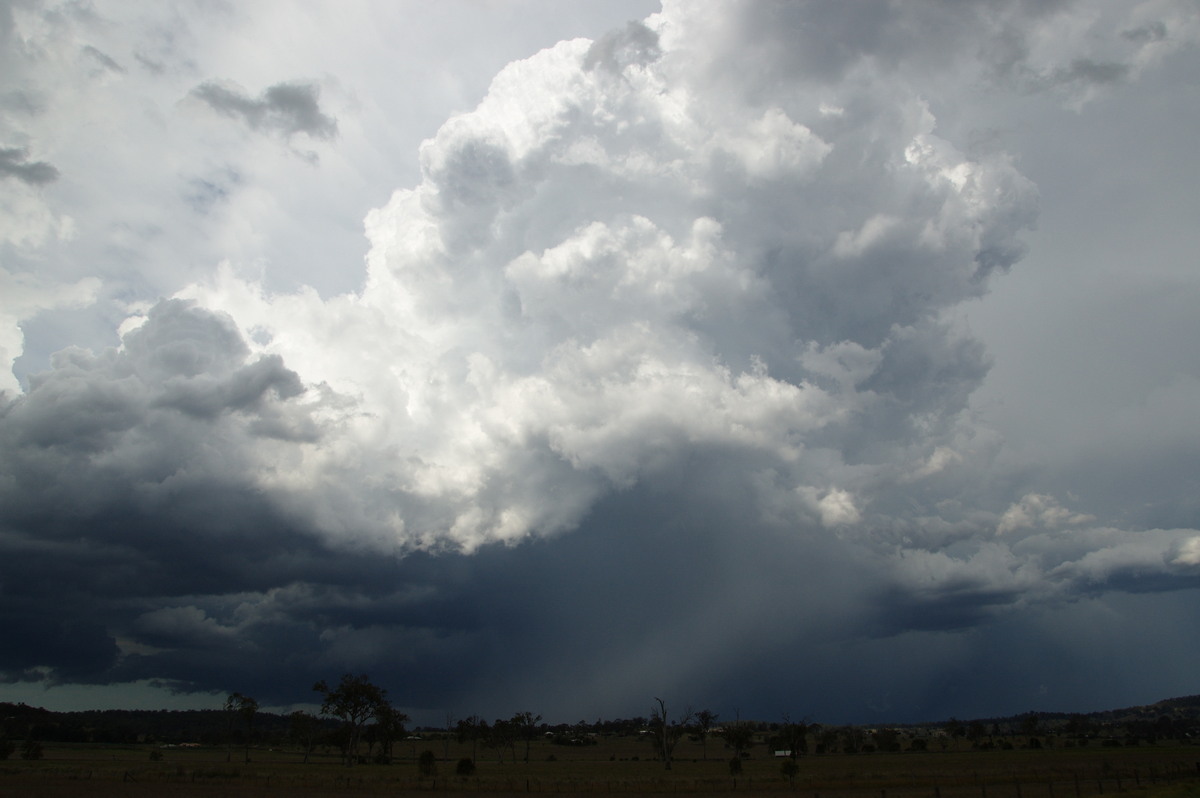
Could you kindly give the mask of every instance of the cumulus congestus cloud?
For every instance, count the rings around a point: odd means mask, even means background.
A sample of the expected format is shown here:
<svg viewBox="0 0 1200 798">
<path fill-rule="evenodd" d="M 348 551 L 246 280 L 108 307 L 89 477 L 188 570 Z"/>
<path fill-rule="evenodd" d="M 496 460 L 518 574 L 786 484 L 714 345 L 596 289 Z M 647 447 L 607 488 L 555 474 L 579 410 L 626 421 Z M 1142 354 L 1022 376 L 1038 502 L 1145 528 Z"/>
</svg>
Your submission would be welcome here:
<svg viewBox="0 0 1200 798">
<path fill-rule="evenodd" d="M 955 418 L 987 366 L 982 348 L 938 318 L 941 310 L 985 291 L 989 274 L 1009 267 L 1021 254 L 1020 232 L 1036 218 L 1036 191 L 1002 156 L 974 162 L 936 135 L 934 118 L 918 94 L 872 83 L 841 88 L 836 111 L 826 87 L 800 85 L 738 108 L 689 84 L 695 54 L 676 57 L 659 40 L 678 34 L 666 15 L 626 29 L 601 42 L 570 41 L 506 68 L 476 111 L 453 118 L 422 149 L 423 183 L 397 193 L 366 221 L 372 245 L 363 293 L 320 304 L 302 296 L 271 299 L 234 280 L 191 293 L 206 304 L 237 303 L 272 337 L 264 349 L 355 402 L 362 416 L 346 422 L 382 446 L 369 458 L 375 482 L 392 495 L 373 511 L 400 543 L 466 548 L 560 531 L 577 524 L 597 497 L 679 464 L 693 447 L 729 447 L 778 470 L 792 491 L 798 520 L 821 517 L 806 496 L 865 491 L 876 470 L 923 460 L 952 437 Z M 364 480 L 345 461 L 314 450 L 305 465 L 351 485 Z M 334 359 L 319 343 L 334 337 L 350 345 Z M 851 440 L 864 425 L 875 428 L 870 447 Z M 311 332 L 292 329 L 299 314 Z"/>
<path fill-rule="evenodd" d="M 713 696 L 740 683 L 733 650 L 752 653 L 757 683 L 824 677 L 845 696 L 856 687 L 835 662 L 874 662 L 862 673 L 910 707 L 939 705 L 885 668 L 889 659 L 968 672 L 979 652 L 954 635 L 992 625 L 988 645 L 1028 632 L 1047 648 L 1057 638 L 1036 613 L 1109 591 L 1173 590 L 1195 586 L 1198 532 L 1184 529 L 1135 532 L 995 470 L 1003 442 L 973 415 L 968 400 L 989 374 L 990 355 L 953 314 L 1020 262 L 1038 215 L 1038 190 L 1001 148 L 976 153 L 939 127 L 937 88 L 967 64 L 973 81 L 1063 93 L 1072 104 L 1147 67 L 1185 23 L 1137 17 L 1106 22 L 1108 49 L 1091 41 L 1058 50 L 1046 36 L 1061 20 L 1001 4 L 957 4 L 936 19 L 945 49 L 912 32 L 934 23 L 927 10 L 830 3 L 675 4 L 597 39 L 566 41 L 501 70 L 475 110 L 451 117 L 420 149 L 421 178 L 365 218 L 370 249 L 362 290 L 335 296 L 273 292 L 229 266 L 125 323 L 119 348 L 66 351 L 0 414 L 4 467 L 1 544 L 28 565 L 0 571 L 27 601 L 5 621 L 49 630 L 0 666 L 10 678 L 164 679 L 185 689 L 225 689 L 231 671 L 277 700 L 296 700 L 272 670 L 279 661 L 301 686 L 336 669 L 388 673 L 401 699 L 416 707 L 498 706 L 497 693 L 590 713 L 622 712 L 652 684 Z M 257 99 L 230 85 L 204 82 L 191 96 L 258 131 L 332 139 L 338 129 L 309 84 L 276 84 Z M 74 618 L 29 576 L 68 569 L 81 596 L 105 596 Z"/>
</svg>

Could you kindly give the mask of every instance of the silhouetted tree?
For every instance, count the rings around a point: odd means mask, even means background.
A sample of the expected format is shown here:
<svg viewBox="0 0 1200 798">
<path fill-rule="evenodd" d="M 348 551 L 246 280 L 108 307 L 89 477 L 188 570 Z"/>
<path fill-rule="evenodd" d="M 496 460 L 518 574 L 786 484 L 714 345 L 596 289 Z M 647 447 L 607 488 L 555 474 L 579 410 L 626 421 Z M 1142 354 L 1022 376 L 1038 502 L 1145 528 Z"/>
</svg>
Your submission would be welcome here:
<svg viewBox="0 0 1200 798">
<path fill-rule="evenodd" d="M 26 760 L 40 760 L 43 756 L 43 745 L 32 737 L 28 737 L 25 741 L 22 747 L 21 757 Z"/>
<path fill-rule="evenodd" d="M 894 729 L 888 728 L 880 728 L 874 732 L 872 736 L 875 747 L 882 752 L 892 752 L 900 750 L 899 737 L 898 733 Z"/>
<path fill-rule="evenodd" d="M 320 714 L 340 719 L 348 732 L 346 748 L 345 763 L 348 767 L 357 761 L 357 750 L 362 731 L 368 722 L 375 718 L 382 708 L 388 706 L 386 690 L 375 685 L 364 675 L 355 676 L 344 674 L 337 688 L 330 688 L 324 680 L 314 683 L 313 690 L 322 694 L 324 698 Z"/>
<path fill-rule="evenodd" d="M 1040 725 L 1040 718 L 1036 712 L 1029 712 L 1021 716 L 1021 722 L 1020 726 L 1022 734 L 1029 738 L 1033 738 L 1039 733 Z"/>
<path fill-rule="evenodd" d="M 860 728 L 853 726 L 847 726 L 842 728 L 841 733 L 843 745 L 843 751 L 847 753 L 857 753 L 861 751 L 863 747 L 863 732 Z"/>
<path fill-rule="evenodd" d="M 443 737 L 443 759 L 449 760 L 449 747 L 451 739 L 455 732 L 454 718 L 452 712 L 448 711 L 445 714 L 445 734 Z"/>
<path fill-rule="evenodd" d="M 654 697 L 657 706 L 652 706 L 651 728 L 652 738 L 667 770 L 672 769 L 672 756 L 679 739 L 685 731 L 692 718 L 693 713 L 689 707 L 673 724 L 669 719 L 666 704 L 662 698 Z"/>
<path fill-rule="evenodd" d="M 800 754 L 807 753 L 807 735 L 810 727 L 803 721 L 791 722 L 789 715 L 783 715 L 783 722 L 780 726 L 778 738 L 784 749 L 790 751 L 790 756 L 794 761 Z"/>
<path fill-rule="evenodd" d="M 382 761 L 390 761 L 392 757 L 393 743 L 404 736 L 406 732 L 405 724 L 410 719 L 407 715 L 385 702 L 378 706 L 375 715 L 375 724 L 371 727 L 381 748 L 380 755 Z"/>
<path fill-rule="evenodd" d="M 229 739 L 227 754 L 227 762 L 231 760 L 233 737 L 233 727 L 239 719 L 245 726 L 245 762 L 250 763 L 249 750 L 254 717 L 259 707 L 258 703 L 254 698 L 235 692 L 227 697 L 224 707 L 228 715 Z"/>
<path fill-rule="evenodd" d="M 510 721 L 519 736 L 525 740 L 524 758 L 526 765 L 529 761 L 531 742 L 537 731 L 538 723 L 543 719 L 540 714 L 536 715 L 528 711 L 516 713 Z"/>
<path fill-rule="evenodd" d="M 486 722 L 482 721 L 476 714 L 467 718 L 459 720 L 455 727 L 455 733 L 456 739 L 460 745 L 470 741 L 472 748 L 471 759 L 473 763 L 477 756 L 477 746 L 481 736 L 482 728 L 486 726 Z"/>
<path fill-rule="evenodd" d="M 706 744 L 707 738 L 711 732 L 713 726 L 718 718 L 718 715 L 705 708 L 695 714 L 694 729 L 695 733 L 702 743 L 702 759 L 707 760 Z"/>
<path fill-rule="evenodd" d="M 720 734 L 728 746 L 733 749 L 735 759 L 741 760 L 743 752 L 752 745 L 755 731 L 754 725 L 748 722 L 742 722 L 739 717 L 734 722 L 726 724 Z"/>
<path fill-rule="evenodd" d="M 309 713 L 299 710 L 290 713 L 289 733 L 293 740 L 304 749 L 303 763 L 307 764 L 313 747 L 320 731 L 320 725 L 318 719 Z"/>
</svg>

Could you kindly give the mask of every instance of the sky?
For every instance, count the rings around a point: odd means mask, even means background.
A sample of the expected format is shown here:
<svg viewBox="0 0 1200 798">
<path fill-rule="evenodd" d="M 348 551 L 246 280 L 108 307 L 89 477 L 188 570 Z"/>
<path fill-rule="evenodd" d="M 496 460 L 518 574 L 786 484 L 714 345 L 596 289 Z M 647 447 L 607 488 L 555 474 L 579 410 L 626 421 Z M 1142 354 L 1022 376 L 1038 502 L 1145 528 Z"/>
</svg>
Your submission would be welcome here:
<svg viewBox="0 0 1200 798">
<path fill-rule="evenodd" d="M 1200 289 L 1196 138 L 1200 125 L 1200 7 L 1188 0 L 865 2 L 546 1 L 155 3 L 12 0 L 0 4 L 0 646 L 0 699 L 56 708 L 215 708 L 234 690 L 278 710 L 313 704 L 312 683 L 364 672 L 418 723 L 531 710 L 554 722 L 649 715 L 654 697 L 727 716 L 865 724 L 1105 709 L 1200 692 Z"/>
</svg>

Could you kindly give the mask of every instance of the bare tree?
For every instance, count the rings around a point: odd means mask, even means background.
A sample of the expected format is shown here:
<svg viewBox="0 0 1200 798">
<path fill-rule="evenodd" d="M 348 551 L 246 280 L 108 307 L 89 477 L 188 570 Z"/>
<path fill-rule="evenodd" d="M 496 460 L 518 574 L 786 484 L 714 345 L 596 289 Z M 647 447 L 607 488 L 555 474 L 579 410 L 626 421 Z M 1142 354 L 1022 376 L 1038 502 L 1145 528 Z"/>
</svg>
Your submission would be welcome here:
<svg viewBox="0 0 1200 798">
<path fill-rule="evenodd" d="M 651 727 L 655 744 L 664 761 L 665 769 L 670 770 L 672 766 L 672 755 L 678 741 L 685 732 L 693 716 L 693 711 L 689 707 L 673 724 L 669 719 L 666 703 L 662 698 L 654 697 L 657 706 L 652 707 Z"/>
<path fill-rule="evenodd" d="M 454 734 L 454 717 L 452 711 L 446 711 L 445 716 L 445 734 L 443 737 L 444 750 L 443 759 L 449 761 L 449 747 L 451 739 Z"/>
</svg>

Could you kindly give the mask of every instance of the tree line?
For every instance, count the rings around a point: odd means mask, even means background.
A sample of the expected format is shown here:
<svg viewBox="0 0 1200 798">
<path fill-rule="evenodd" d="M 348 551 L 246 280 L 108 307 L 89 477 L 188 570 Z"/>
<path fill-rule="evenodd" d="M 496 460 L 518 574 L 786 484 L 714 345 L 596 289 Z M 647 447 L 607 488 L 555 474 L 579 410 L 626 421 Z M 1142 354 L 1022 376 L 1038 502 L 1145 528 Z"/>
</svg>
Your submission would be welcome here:
<svg viewBox="0 0 1200 798">
<path fill-rule="evenodd" d="M 514 762 L 529 761 L 531 746 L 537 738 L 562 746 L 595 745 L 599 736 L 637 736 L 648 741 L 655 757 L 671 770 L 677 744 L 686 737 L 699 744 L 702 758 L 708 759 L 710 738 L 720 740 L 732 774 L 738 774 L 750 748 L 762 745 L 781 758 L 784 772 L 805 754 L 948 750 L 1081 745 L 1132 745 L 1159 739 L 1200 740 L 1200 697 L 1175 698 L 1151 706 L 1086 714 L 1027 713 L 1009 718 L 917 724 L 899 728 L 824 725 L 783 716 L 781 721 L 768 723 L 735 719 L 724 722 L 712 710 L 673 709 L 662 697 L 652 699 L 649 716 L 550 726 L 536 712 L 524 711 L 489 722 L 477 714 L 458 719 L 447 713 L 442 729 L 420 728 L 420 738 L 408 732 L 409 717 L 390 702 L 387 692 L 364 675 L 345 674 L 335 685 L 322 680 L 312 686 L 321 701 L 317 714 L 297 710 L 286 717 L 260 711 L 257 699 L 239 692 L 229 693 L 221 710 L 183 711 L 103 711 L 56 713 L 22 704 L 0 704 L 0 760 L 18 753 L 27 759 L 41 756 L 40 741 L 114 743 L 191 741 L 226 747 L 226 761 L 233 760 L 235 748 L 248 763 L 253 745 L 291 743 L 301 748 L 306 763 L 317 746 L 338 751 L 344 764 L 389 763 L 397 743 L 413 740 L 412 758 L 417 760 L 416 739 L 435 745 L 440 737 L 443 760 L 449 760 L 452 741 L 471 751 L 458 762 L 456 773 L 471 773 L 480 754 Z M 436 755 L 427 749 L 418 760 L 424 772 L 432 772 Z"/>
</svg>

